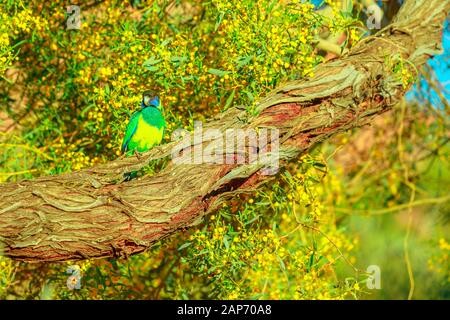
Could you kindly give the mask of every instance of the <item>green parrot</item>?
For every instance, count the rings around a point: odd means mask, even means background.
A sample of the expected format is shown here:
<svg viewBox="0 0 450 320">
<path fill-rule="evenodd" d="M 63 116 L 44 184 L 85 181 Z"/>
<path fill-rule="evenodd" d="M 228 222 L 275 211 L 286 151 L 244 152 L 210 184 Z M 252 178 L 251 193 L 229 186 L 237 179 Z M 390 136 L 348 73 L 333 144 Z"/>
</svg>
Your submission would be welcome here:
<svg viewBox="0 0 450 320">
<path fill-rule="evenodd" d="M 162 109 L 159 98 L 153 91 L 144 91 L 141 103 L 141 109 L 134 113 L 131 117 L 126 130 L 121 149 L 123 154 L 131 155 L 136 152 L 144 152 L 149 150 L 154 146 L 160 144 L 163 138 L 166 126 L 165 120 L 162 114 Z"/>
</svg>

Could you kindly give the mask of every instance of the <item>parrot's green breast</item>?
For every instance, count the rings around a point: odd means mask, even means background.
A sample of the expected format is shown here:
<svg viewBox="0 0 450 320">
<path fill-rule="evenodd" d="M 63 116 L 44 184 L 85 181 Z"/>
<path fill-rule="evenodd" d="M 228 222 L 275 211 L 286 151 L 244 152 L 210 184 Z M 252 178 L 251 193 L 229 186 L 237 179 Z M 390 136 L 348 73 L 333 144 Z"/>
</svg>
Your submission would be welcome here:
<svg viewBox="0 0 450 320">
<path fill-rule="evenodd" d="M 122 153 L 132 154 L 133 151 L 143 152 L 147 151 L 156 145 L 160 144 L 163 138 L 166 124 L 160 110 L 155 107 L 147 107 L 133 114 L 127 127 L 126 133 L 122 145 Z"/>
</svg>

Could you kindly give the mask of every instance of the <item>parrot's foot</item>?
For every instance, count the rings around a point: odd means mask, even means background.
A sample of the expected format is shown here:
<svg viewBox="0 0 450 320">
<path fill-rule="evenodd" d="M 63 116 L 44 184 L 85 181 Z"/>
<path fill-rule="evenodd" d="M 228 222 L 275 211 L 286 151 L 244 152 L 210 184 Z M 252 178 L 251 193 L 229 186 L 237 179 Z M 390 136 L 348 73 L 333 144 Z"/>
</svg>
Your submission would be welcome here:
<svg viewBox="0 0 450 320">
<path fill-rule="evenodd" d="M 156 146 L 154 148 L 156 149 L 161 153 L 165 152 L 164 151 L 162 147 L 160 146 Z"/>
<path fill-rule="evenodd" d="M 141 160 L 142 158 L 141 154 L 137 151 L 135 149 L 134 151 L 134 155 L 138 158 L 136 159 Z"/>
</svg>

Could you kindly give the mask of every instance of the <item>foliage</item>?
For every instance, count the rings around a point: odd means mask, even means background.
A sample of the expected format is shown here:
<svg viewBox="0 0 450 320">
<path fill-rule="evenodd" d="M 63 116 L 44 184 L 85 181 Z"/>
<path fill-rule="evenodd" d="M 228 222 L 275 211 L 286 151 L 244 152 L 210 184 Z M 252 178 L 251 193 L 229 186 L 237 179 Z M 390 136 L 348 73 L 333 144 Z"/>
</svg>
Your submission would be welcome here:
<svg viewBox="0 0 450 320">
<path fill-rule="evenodd" d="M 81 7 L 82 21 L 81 30 L 67 30 L 66 1 L 55 1 L 44 4 L 37 1 L 18 2 L 2 0 L 0 36 L 0 97 L 2 105 L 0 116 L 13 120 L 13 125 L 7 126 L 0 123 L 0 182 L 75 170 L 116 158 L 127 120 L 137 107 L 142 91 L 151 87 L 159 92 L 164 108 L 168 128 L 165 139 L 178 127 L 192 129 L 194 120 L 203 120 L 233 105 L 245 105 L 251 113 L 253 103 L 280 83 L 295 78 L 312 76 L 313 67 L 324 60 L 324 55 L 316 49 L 317 36 L 327 30 L 336 35 L 348 33 L 347 47 L 351 47 L 364 33 L 355 8 L 353 14 L 342 13 L 340 1 L 327 1 L 332 7 L 332 16 L 321 16 L 310 3 L 298 2 L 214 0 L 210 2 L 195 0 L 181 2 L 159 1 L 134 1 L 132 6 L 116 0 Z M 276 178 L 278 182 L 264 187 L 256 194 L 235 199 L 220 209 L 199 227 L 163 241 L 144 253 L 124 260 L 93 260 L 63 264 L 27 265 L 0 256 L 0 298 L 118 299 L 123 298 L 201 298 L 334 299 L 357 298 L 364 296 L 367 265 L 358 263 L 356 258 L 361 241 L 358 233 L 351 229 L 347 211 L 361 210 L 368 215 L 375 208 L 393 208 L 410 200 L 411 186 L 417 186 L 421 197 L 434 196 L 439 187 L 426 180 L 430 169 L 440 170 L 446 166 L 443 161 L 426 168 L 426 163 L 445 156 L 440 147 L 448 125 L 444 115 L 449 110 L 433 110 L 412 106 L 410 116 L 406 118 L 404 109 L 374 133 L 375 142 L 367 151 L 366 158 L 350 161 L 354 167 L 349 169 L 330 151 L 339 146 L 351 154 L 349 134 L 344 134 L 293 164 Z M 429 265 L 442 285 L 448 284 L 448 245 L 443 226 L 434 241 L 439 243 L 429 255 Z M 406 87 L 413 81 L 405 66 L 408 62 L 396 57 L 387 57 L 393 72 Z M 82 284 L 80 290 L 69 290 L 66 285 L 68 265 L 80 265 Z M 400 135 L 394 130 L 389 140 L 385 138 L 386 128 L 404 128 Z M 418 162 L 412 161 L 418 154 L 427 154 L 426 150 L 437 150 Z"/>
</svg>

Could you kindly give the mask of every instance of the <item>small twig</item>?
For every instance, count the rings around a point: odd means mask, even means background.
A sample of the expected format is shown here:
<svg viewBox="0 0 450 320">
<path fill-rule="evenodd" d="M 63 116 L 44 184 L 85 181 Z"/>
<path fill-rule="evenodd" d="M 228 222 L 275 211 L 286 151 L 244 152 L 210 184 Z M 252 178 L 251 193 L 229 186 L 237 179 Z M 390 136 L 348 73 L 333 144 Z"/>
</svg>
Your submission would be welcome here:
<svg viewBox="0 0 450 320">
<path fill-rule="evenodd" d="M 347 214 L 364 215 L 381 215 L 398 211 L 409 208 L 410 206 L 414 207 L 417 206 L 421 206 L 429 204 L 436 204 L 448 201 L 450 200 L 450 196 L 444 196 L 446 197 L 433 198 L 423 199 L 414 201 L 410 203 L 401 204 L 401 205 L 394 206 L 390 208 L 375 210 L 362 210 L 343 208 L 334 208 L 335 211 Z"/>
</svg>

